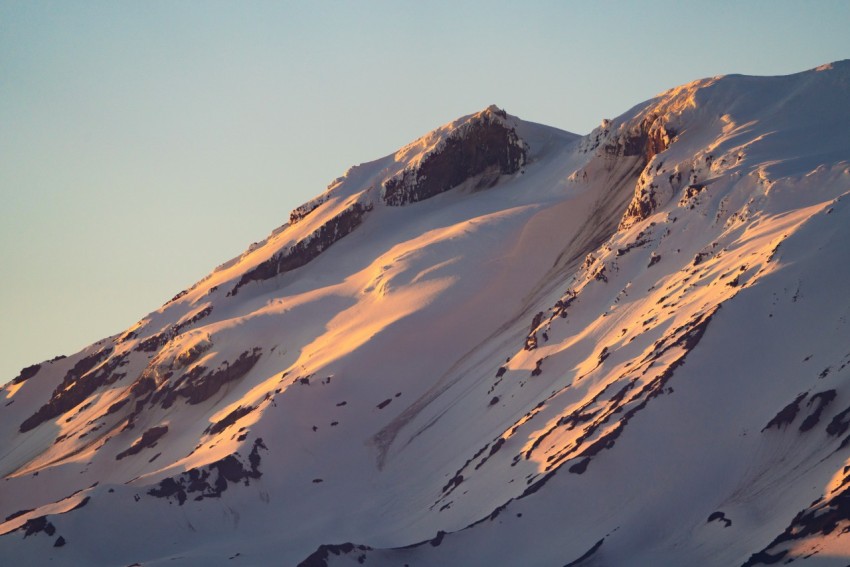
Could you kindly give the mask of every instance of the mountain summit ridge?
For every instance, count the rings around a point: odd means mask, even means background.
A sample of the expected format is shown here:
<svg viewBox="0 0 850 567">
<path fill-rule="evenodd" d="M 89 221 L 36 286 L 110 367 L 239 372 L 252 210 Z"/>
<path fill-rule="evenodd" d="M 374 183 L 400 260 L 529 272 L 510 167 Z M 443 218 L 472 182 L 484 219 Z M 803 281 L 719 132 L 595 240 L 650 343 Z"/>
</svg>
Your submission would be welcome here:
<svg viewBox="0 0 850 567">
<path fill-rule="evenodd" d="M 320 195 L 290 212 L 289 221 L 127 330 L 70 356 L 31 366 L 0 390 L 1 549 L 4 557 L 39 563 L 228 565 L 235 561 L 314 565 L 648 564 L 757 565 L 788 559 L 845 563 L 849 551 L 838 535 L 850 525 L 846 415 L 850 408 L 850 299 L 847 295 L 850 173 L 850 67 L 846 61 L 783 77 L 718 76 L 675 87 L 580 136 L 517 118 L 494 106 L 452 121 L 383 158 L 351 168 Z"/>
</svg>

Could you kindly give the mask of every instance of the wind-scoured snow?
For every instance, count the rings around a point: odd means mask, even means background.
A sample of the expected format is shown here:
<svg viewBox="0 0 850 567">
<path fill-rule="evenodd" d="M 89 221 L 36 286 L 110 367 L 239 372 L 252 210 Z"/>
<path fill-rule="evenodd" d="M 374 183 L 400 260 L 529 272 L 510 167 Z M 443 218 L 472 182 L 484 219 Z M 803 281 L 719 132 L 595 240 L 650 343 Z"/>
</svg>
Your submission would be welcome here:
<svg viewBox="0 0 850 567">
<path fill-rule="evenodd" d="M 450 123 L 384 158 L 352 168 L 321 195 L 291 213 L 290 221 L 126 331 L 70 356 L 28 367 L 0 392 L 0 555 L 15 563 L 70 565 L 299 565 L 759 565 L 794 559 L 797 564 L 846 565 L 850 552 L 844 532 L 850 525 L 850 293 L 850 63 L 843 61 L 785 77 L 722 76 L 676 87 L 581 136 L 521 120 L 493 107 Z"/>
</svg>

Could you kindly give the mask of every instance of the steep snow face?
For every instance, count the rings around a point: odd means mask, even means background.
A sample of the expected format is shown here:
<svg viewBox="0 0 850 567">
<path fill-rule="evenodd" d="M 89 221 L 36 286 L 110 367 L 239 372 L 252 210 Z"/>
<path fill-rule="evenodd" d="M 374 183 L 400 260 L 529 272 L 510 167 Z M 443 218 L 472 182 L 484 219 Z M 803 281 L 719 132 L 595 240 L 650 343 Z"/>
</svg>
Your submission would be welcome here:
<svg viewBox="0 0 850 567">
<path fill-rule="evenodd" d="M 850 552 L 839 536 L 850 523 L 846 474 L 850 396 L 850 295 L 850 232 L 850 63 L 841 62 L 788 77 L 716 77 L 677 87 L 608 122 L 584 138 L 512 117 L 494 106 L 448 124 L 385 158 L 353 168 L 321 195 L 291 213 L 289 222 L 130 329 L 71 356 L 29 367 L 2 390 L 1 424 L 0 548 L 5 558 L 57 564 L 264 564 L 482 565 L 645 564 L 752 565 L 796 558 L 844 564 Z"/>
<path fill-rule="evenodd" d="M 849 141 L 844 133 L 850 124 L 850 117 L 840 109 L 848 102 L 847 61 L 836 64 L 831 68 L 778 77 L 727 76 L 701 80 L 667 91 L 631 116 L 625 116 L 611 124 L 597 129 L 589 138 L 626 152 L 631 147 L 639 146 L 647 165 L 636 187 L 635 197 L 624 220 L 624 225 L 643 219 L 686 189 L 686 194 L 692 194 L 733 174 L 753 174 L 766 181 L 806 174 L 819 165 L 833 163 L 846 158 Z M 677 136 L 686 142 L 660 154 Z"/>
</svg>

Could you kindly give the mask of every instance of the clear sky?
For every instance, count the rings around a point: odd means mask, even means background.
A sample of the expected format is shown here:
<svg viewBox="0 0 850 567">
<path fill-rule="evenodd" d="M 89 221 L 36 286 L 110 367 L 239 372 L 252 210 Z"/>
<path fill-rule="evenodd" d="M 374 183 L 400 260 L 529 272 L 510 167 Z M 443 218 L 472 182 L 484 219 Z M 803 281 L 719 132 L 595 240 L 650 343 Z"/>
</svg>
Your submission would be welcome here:
<svg viewBox="0 0 850 567">
<path fill-rule="evenodd" d="M 495 103 L 519 117 L 581 133 L 670 87 L 706 76 L 731 73 L 784 75 L 850 56 L 850 1 L 575 2 L 441 2 L 77 1 L 0 0 L 0 384 L 14 377 L 21 367 L 76 350 L 119 332 L 285 221 L 291 209 L 318 194 L 349 166 L 381 157 L 445 122 Z"/>
</svg>

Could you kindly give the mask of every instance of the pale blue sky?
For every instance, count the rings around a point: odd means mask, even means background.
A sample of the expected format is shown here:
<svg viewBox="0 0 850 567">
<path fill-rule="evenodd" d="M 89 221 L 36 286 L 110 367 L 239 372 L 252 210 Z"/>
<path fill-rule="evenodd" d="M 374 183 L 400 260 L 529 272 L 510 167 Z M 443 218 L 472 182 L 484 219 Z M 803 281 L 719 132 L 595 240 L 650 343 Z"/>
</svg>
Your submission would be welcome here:
<svg viewBox="0 0 850 567">
<path fill-rule="evenodd" d="M 494 103 L 523 118 L 581 133 L 663 90 L 697 78 L 725 73 L 784 75 L 850 56 L 850 1 L 679 2 L 410 2 L 20 1 L 0 1 L 0 383 L 14 377 L 23 366 L 77 350 L 98 339 L 119 332 L 285 221 L 291 208 L 316 195 L 351 165 L 381 157 L 441 124 Z"/>
</svg>

